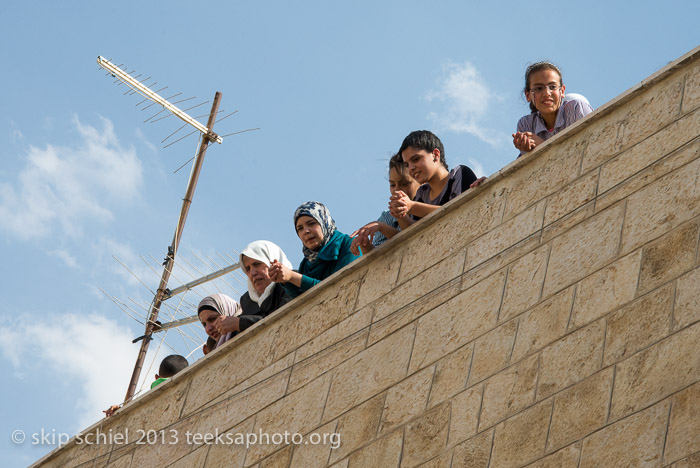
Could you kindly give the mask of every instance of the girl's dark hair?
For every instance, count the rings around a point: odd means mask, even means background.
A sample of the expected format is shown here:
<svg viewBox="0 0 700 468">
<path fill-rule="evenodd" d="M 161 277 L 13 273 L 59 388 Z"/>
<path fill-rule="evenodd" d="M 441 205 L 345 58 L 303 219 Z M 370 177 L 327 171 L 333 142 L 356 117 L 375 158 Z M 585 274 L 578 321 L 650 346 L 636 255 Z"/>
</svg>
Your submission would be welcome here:
<svg viewBox="0 0 700 468">
<path fill-rule="evenodd" d="M 431 153 L 437 148 L 440 152 L 440 163 L 447 169 L 449 169 L 445 158 L 445 153 L 443 145 L 439 138 L 431 132 L 426 130 L 418 130 L 410 133 L 403 141 L 397 155 L 401 155 L 403 151 L 409 147 L 411 147 Z"/>
<path fill-rule="evenodd" d="M 408 165 L 404 162 L 400 153 L 397 153 L 390 158 L 389 163 L 389 170 L 395 169 L 399 175 L 403 179 L 409 177 L 408 170 Z"/>
<path fill-rule="evenodd" d="M 531 74 L 541 71 L 546 70 L 550 70 L 554 71 L 559 75 L 560 79 L 560 86 L 563 82 L 562 74 L 558 67 L 552 63 L 548 61 L 541 61 L 529 65 L 526 69 L 525 74 L 525 83 L 524 92 L 526 93 L 530 91 L 530 78 Z M 536 107 L 530 101 L 529 106 L 532 113 L 537 111 Z"/>
</svg>

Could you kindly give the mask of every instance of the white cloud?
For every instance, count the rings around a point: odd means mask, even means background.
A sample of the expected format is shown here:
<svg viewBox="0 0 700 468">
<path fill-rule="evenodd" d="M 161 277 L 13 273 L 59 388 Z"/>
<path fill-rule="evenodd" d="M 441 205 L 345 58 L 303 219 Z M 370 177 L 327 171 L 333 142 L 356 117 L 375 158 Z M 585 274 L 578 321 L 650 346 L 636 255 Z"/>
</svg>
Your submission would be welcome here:
<svg viewBox="0 0 700 468">
<path fill-rule="evenodd" d="M 75 395 L 77 430 L 82 430 L 102 418 L 102 410 L 122 401 L 130 379 L 138 350 L 138 346 L 131 343 L 133 332 L 106 317 L 94 314 L 79 315 L 75 314 L 45 316 L 39 324 L 32 316 L 27 315 L 13 318 L 11 322 L 7 319 L 0 321 L 0 350 L 18 371 L 29 371 L 58 376 L 66 380 L 57 383 L 72 385 L 77 384 L 81 395 Z M 150 351 L 141 379 L 150 382 L 153 376 L 145 374 L 154 353 Z M 156 367 L 162 356 L 156 358 Z"/>
<path fill-rule="evenodd" d="M 487 176 L 486 175 L 482 164 L 476 160 L 472 158 L 468 159 L 469 166 L 473 171 L 477 177 Z"/>
<path fill-rule="evenodd" d="M 109 207 L 134 201 L 142 182 L 142 165 L 133 148 L 123 149 L 115 135 L 112 123 L 106 119 L 102 119 L 102 130 L 83 124 L 75 116 L 73 123 L 81 139 L 70 147 L 60 147 L 49 145 L 42 149 L 32 146 L 28 149 L 25 167 L 14 177 L 16 181 L 0 183 L 0 228 L 22 239 L 42 238 L 54 234 L 55 229 L 75 238 L 81 235 L 84 224 L 93 219 L 101 222 L 110 221 L 114 217 Z"/>
<path fill-rule="evenodd" d="M 77 261 L 76 257 L 70 254 L 67 250 L 63 249 L 58 249 L 47 252 L 49 255 L 54 256 L 58 258 L 63 261 L 65 265 L 71 268 L 79 269 L 80 268 Z"/>
<path fill-rule="evenodd" d="M 495 101 L 504 100 L 499 94 L 490 89 L 477 70 L 469 61 L 462 64 L 449 63 L 445 65 L 437 88 L 428 92 L 425 98 L 430 102 L 436 101 L 446 105 L 442 110 L 430 112 L 428 117 L 432 120 L 442 129 L 459 133 L 469 133 L 494 147 L 498 147 L 508 142 L 508 135 L 488 128 L 484 125 L 483 121 Z"/>
</svg>

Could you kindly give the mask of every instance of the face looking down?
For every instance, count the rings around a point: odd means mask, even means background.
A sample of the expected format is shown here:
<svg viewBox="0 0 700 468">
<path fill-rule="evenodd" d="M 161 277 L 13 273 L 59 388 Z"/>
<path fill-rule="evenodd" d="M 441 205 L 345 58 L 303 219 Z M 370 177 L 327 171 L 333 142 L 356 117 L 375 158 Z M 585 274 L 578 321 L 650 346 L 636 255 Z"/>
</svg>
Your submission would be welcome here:
<svg viewBox="0 0 700 468">
<path fill-rule="evenodd" d="M 271 280 L 269 276 L 268 266 L 263 262 L 256 259 L 252 259 L 244 255 L 242 256 L 243 264 L 243 268 L 251 283 L 252 283 L 255 290 L 258 294 L 262 294 L 270 283 L 271 285 Z"/>
<path fill-rule="evenodd" d="M 213 339 L 218 341 L 221 335 L 213 325 L 220 316 L 220 314 L 213 310 L 209 309 L 204 309 L 199 314 L 199 318 L 204 328 L 207 335 Z"/>
<path fill-rule="evenodd" d="M 437 148 L 430 152 L 412 147 L 408 147 L 401 153 L 403 160 L 408 166 L 408 173 L 420 184 L 427 183 L 437 172 L 442 164 L 440 161 L 440 152 Z"/>
<path fill-rule="evenodd" d="M 296 232 L 305 247 L 312 250 L 316 250 L 321 247 L 324 239 L 323 236 L 323 232 L 321 226 L 317 220 L 309 216 L 302 215 L 296 220 Z"/>
</svg>

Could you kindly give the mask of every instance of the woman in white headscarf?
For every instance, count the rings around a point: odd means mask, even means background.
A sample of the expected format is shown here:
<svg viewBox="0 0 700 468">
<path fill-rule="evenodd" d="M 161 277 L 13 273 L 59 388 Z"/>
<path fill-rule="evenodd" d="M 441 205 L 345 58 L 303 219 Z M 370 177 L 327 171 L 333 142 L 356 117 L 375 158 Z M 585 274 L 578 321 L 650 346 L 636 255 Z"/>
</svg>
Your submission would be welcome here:
<svg viewBox="0 0 700 468">
<path fill-rule="evenodd" d="M 201 300 L 198 306 L 198 316 L 209 338 L 203 349 L 205 354 L 224 343 L 234 335 L 233 331 L 237 325 L 238 319 L 242 311 L 240 304 L 230 297 L 224 294 L 217 293 L 206 297 Z"/>
<path fill-rule="evenodd" d="M 269 267 L 274 262 L 282 263 L 291 269 L 292 265 L 280 247 L 270 241 L 259 240 L 249 244 L 241 253 L 239 264 L 247 276 L 248 292 L 242 295 L 240 300 L 243 311 L 238 320 L 238 331 L 242 331 L 273 312 L 292 299 L 286 293 L 281 284 L 272 282 L 269 273 Z"/>
</svg>

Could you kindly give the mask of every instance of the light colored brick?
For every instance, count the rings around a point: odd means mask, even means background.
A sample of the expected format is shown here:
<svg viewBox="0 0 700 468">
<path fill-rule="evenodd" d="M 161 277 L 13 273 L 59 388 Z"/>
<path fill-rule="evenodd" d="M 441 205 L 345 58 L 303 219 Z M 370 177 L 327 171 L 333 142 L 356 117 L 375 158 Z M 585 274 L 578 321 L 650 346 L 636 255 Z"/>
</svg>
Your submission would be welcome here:
<svg viewBox="0 0 700 468">
<path fill-rule="evenodd" d="M 685 79 L 685 86 L 683 96 L 682 109 L 682 113 L 687 113 L 700 106 L 700 62 L 696 61 L 695 65 L 686 72 Z"/>
<path fill-rule="evenodd" d="M 578 468 L 581 449 L 581 443 L 573 444 L 535 462 L 527 466 L 526 468 Z"/>
<path fill-rule="evenodd" d="M 455 447 L 453 454 L 452 467 L 457 468 L 488 468 L 490 457 L 494 430 L 485 431 L 470 439 L 463 442 Z"/>
<path fill-rule="evenodd" d="M 479 432 L 495 424 L 504 418 L 517 412 L 534 403 L 536 385 L 538 373 L 538 356 L 534 355 L 514 365 L 490 378 L 485 382 L 483 400 L 479 424 Z"/>
<path fill-rule="evenodd" d="M 382 255 L 379 259 L 377 254 L 373 255 L 375 259 L 368 268 L 360 286 L 359 294 L 357 302 L 357 308 L 359 309 L 388 293 L 393 289 L 397 280 L 401 263 L 403 250 L 399 249 L 392 249 L 393 251 L 386 255 Z"/>
<path fill-rule="evenodd" d="M 289 445 L 276 452 L 260 462 L 256 467 L 261 468 L 288 468 L 293 454 L 293 445 Z"/>
<path fill-rule="evenodd" d="M 549 252 L 549 244 L 529 253 L 514 262 L 509 269 L 499 321 L 504 322 L 516 316 L 531 306 L 538 302 L 544 280 Z"/>
<path fill-rule="evenodd" d="M 363 445 L 367 444 L 376 438 L 385 398 L 385 394 L 381 394 L 350 410 L 339 418 L 335 430 L 323 431 L 315 431 L 319 433 L 336 433 L 340 434 L 340 447 L 332 450 L 330 456 L 329 463 L 334 463 L 344 458 L 353 451 Z"/>
<path fill-rule="evenodd" d="M 587 324 L 605 315 L 611 311 L 633 299 L 636 291 L 641 259 L 641 249 L 618 260 L 604 268 L 583 279 L 577 286 L 573 308 L 572 323 L 574 328 Z"/>
<path fill-rule="evenodd" d="M 542 351 L 540 373 L 537 391 L 537 398 L 541 399 L 561 390 L 576 382 L 580 381 L 596 372 L 600 367 L 603 348 L 605 327 L 603 321 L 598 321 L 567 336 L 549 346 Z"/>
<path fill-rule="evenodd" d="M 371 322 L 371 309 L 364 308 L 351 315 L 346 319 L 322 333 L 296 350 L 294 354 L 294 364 L 302 361 L 346 339 L 357 332 L 369 326 Z"/>
<path fill-rule="evenodd" d="M 617 364 L 612 401 L 610 420 L 614 421 L 648 406 L 693 383 L 700 379 L 700 355 L 697 351 L 697 345 L 700 341 L 700 322 L 675 334 Z"/>
<path fill-rule="evenodd" d="M 579 280 L 609 263 L 617 257 L 621 229 L 623 220 L 624 206 L 618 205 L 595 215 L 574 227 L 566 233 L 554 239 L 548 265 L 543 294 L 546 297 Z"/>
<path fill-rule="evenodd" d="M 628 197 L 622 239 L 622 253 L 627 253 L 646 243 L 679 226 L 688 220 L 700 214 L 700 186 L 697 182 L 697 175 L 700 171 L 700 158 L 664 176 Z"/>
<path fill-rule="evenodd" d="M 583 443 L 580 464 L 580 468 L 619 467 L 656 467 L 661 466 L 661 458 L 669 409 L 668 403 L 661 403 L 631 416 L 614 424 L 610 425 L 586 438 Z"/>
<path fill-rule="evenodd" d="M 309 443 L 305 444 L 303 443 L 298 445 L 294 446 L 292 458 L 289 468 L 307 468 L 315 466 L 326 467 L 331 451 L 331 443 L 319 443 L 315 444 Z M 330 434 L 334 433 L 336 426 L 336 420 L 314 430 L 312 434 L 318 434 L 319 437 L 323 437 L 326 434 Z M 311 434 L 306 434 L 307 441 Z"/>
<path fill-rule="evenodd" d="M 611 367 L 590 377 L 555 396 L 553 415 L 546 450 L 551 451 L 567 445 L 580 439 L 604 426 L 607 418 L 612 388 L 613 368 Z"/>
<path fill-rule="evenodd" d="M 673 462 L 700 451 L 700 382 L 678 393 L 671 398 L 671 411 L 664 455 L 664 465 Z"/>
<path fill-rule="evenodd" d="M 466 387 L 467 379 L 470 369 L 470 364 L 472 360 L 472 346 L 468 345 L 461 348 L 437 362 L 428 404 L 429 407 L 437 404 L 458 393 Z"/>
<path fill-rule="evenodd" d="M 516 336 L 517 321 L 513 320 L 502 325 L 477 339 L 474 346 L 474 354 L 471 371 L 469 375 L 469 385 L 479 382 L 505 368 L 509 363 L 514 341 Z"/>
<path fill-rule="evenodd" d="M 649 166 L 598 196 L 595 203 L 595 210 L 600 211 L 612 205 L 649 185 L 660 178 L 699 157 L 700 153 L 700 141 L 693 141 L 664 157 L 657 162 Z"/>
<path fill-rule="evenodd" d="M 221 440 L 228 442 L 223 444 L 210 443 L 208 458 L 207 468 L 226 468 L 232 466 L 243 466 L 245 461 L 246 451 L 245 445 L 228 444 L 229 438 L 235 442 L 239 434 L 245 434 L 252 433 L 254 428 L 255 418 L 251 417 L 242 423 L 227 431 Z M 198 427 L 197 432 L 202 434 L 207 432 L 200 432 Z M 182 434 L 179 436 L 186 436 Z"/>
<path fill-rule="evenodd" d="M 384 405 L 379 431 L 382 434 L 406 422 L 419 414 L 425 410 L 428 397 L 434 375 L 435 368 L 432 366 L 422 370 L 390 388 L 387 393 Z"/>
<path fill-rule="evenodd" d="M 418 466 L 417 468 L 450 468 L 451 466 L 453 453 L 451 451 L 442 454 Z"/>
<path fill-rule="evenodd" d="M 700 124 L 700 112 L 696 112 L 678 120 L 640 143 L 632 147 L 602 166 L 600 176 L 599 193 L 604 193 L 613 187 L 650 166 L 659 160 L 665 157 L 697 136 L 697 129 Z"/>
<path fill-rule="evenodd" d="M 348 468 L 364 468 L 373 466 L 391 468 L 398 468 L 400 460 L 403 442 L 403 430 L 398 430 L 375 441 L 368 446 L 350 455 L 349 459 Z"/>
<path fill-rule="evenodd" d="M 643 248 L 642 260 L 639 283 L 639 293 L 642 294 L 679 276 L 694 267 L 698 241 L 698 232 L 700 225 L 700 221 L 695 221 L 684 225 L 653 242 Z"/>
<path fill-rule="evenodd" d="M 700 453 L 697 453 L 693 455 L 668 466 L 671 468 L 700 468 Z"/>
<path fill-rule="evenodd" d="M 674 329 L 680 329 L 700 320 L 700 268 L 696 268 L 677 280 L 676 295 L 674 309 Z"/>
<path fill-rule="evenodd" d="M 559 219 L 543 229 L 542 234 L 541 243 L 547 243 L 552 239 L 563 234 L 576 225 L 589 218 L 595 214 L 596 201 L 591 201 Z"/>
<path fill-rule="evenodd" d="M 572 286 L 538 305 L 522 315 L 519 319 L 518 331 L 513 350 L 512 361 L 518 361 L 528 355 L 538 351 L 547 345 L 563 336 L 566 332 L 573 301 L 574 287 Z"/>
<path fill-rule="evenodd" d="M 495 274 L 433 310 L 419 319 L 409 371 L 413 372 L 430 364 L 439 358 L 473 340 L 495 326 L 501 299 L 505 277 L 504 273 L 500 272 Z"/>
<path fill-rule="evenodd" d="M 546 400 L 537 405 L 530 408 L 498 425 L 495 431 L 490 468 L 512 468 L 523 465 L 532 461 L 544 454 L 546 439 L 552 411 L 552 400 Z"/>
<path fill-rule="evenodd" d="M 549 197 L 547 202 L 544 220 L 544 225 L 547 226 L 584 205 L 595 198 L 598 182 L 598 171 L 594 171 L 582 176 Z"/>
<path fill-rule="evenodd" d="M 470 437 L 476 435 L 480 407 L 482 399 L 482 394 L 483 390 L 481 385 L 474 386 L 455 396 L 451 401 L 451 412 L 448 445 L 452 446 Z"/>
<path fill-rule="evenodd" d="M 200 468 L 204 466 L 205 460 L 207 456 L 208 447 L 205 446 L 195 450 L 189 454 L 168 466 L 171 468 Z"/>
<path fill-rule="evenodd" d="M 649 345 L 669 335 L 670 321 L 674 290 L 673 285 L 669 284 L 633 302 L 608 316 L 607 322 L 605 354 L 603 364 L 605 366 L 615 363 L 631 355 Z"/>
<path fill-rule="evenodd" d="M 484 262 L 530 236 L 541 229 L 544 215 L 545 202 L 543 201 L 533 206 L 478 238 L 468 245 L 467 250 L 467 259 L 466 268 L 470 269 Z"/>
<path fill-rule="evenodd" d="M 369 332 L 368 328 L 350 336 L 326 349 L 321 351 L 301 362 L 294 365 L 289 383 L 288 393 L 301 387 L 321 375 L 364 350 Z"/>
<path fill-rule="evenodd" d="M 335 371 L 323 416 L 323 421 L 329 421 L 361 402 L 383 391 L 405 377 L 414 337 L 414 326 L 408 326 L 368 348 L 359 354 L 340 365 Z"/>
<path fill-rule="evenodd" d="M 449 403 L 445 403 L 428 410 L 423 416 L 406 425 L 401 463 L 402 467 L 411 467 L 428 460 L 437 455 L 445 449 L 449 430 L 449 421 L 450 407 Z"/>
</svg>

